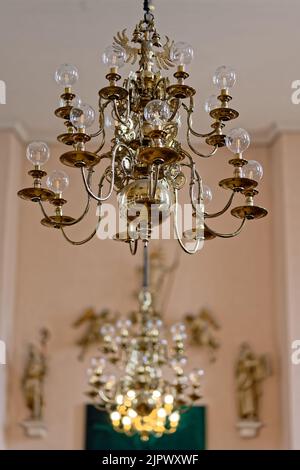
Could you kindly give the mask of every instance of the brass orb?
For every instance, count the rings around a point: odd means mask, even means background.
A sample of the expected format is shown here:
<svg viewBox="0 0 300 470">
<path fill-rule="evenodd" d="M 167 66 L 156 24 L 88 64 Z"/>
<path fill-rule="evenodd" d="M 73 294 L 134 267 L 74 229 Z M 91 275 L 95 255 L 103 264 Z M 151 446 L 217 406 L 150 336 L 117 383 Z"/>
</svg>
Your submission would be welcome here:
<svg viewBox="0 0 300 470">
<path fill-rule="evenodd" d="M 246 218 L 248 220 L 252 220 L 261 218 L 265 217 L 268 213 L 269 212 L 265 209 L 261 207 L 257 206 L 241 206 L 234 208 L 231 210 L 231 214 L 236 217 L 242 219 Z"/>
<path fill-rule="evenodd" d="M 62 227 L 70 224 L 75 221 L 75 219 L 69 216 L 64 215 L 60 216 L 56 215 L 55 216 L 51 216 L 48 218 L 44 218 L 41 220 L 41 224 L 47 227 L 52 227 L 58 229 Z"/>
<path fill-rule="evenodd" d="M 21 190 L 17 193 L 19 197 L 25 200 L 29 200 L 33 202 L 46 201 L 48 201 L 54 198 L 55 194 L 51 191 L 47 189 L 43 188 L 38 188 L 33 187 L 29 188 L 25 188 Z"/>
<path fill-rule="evenodd" d="M 90 167 L 94 166 L 100 162 L 100 157 L 97 155 L 91 152 L 78 150 L 72 150 L 61 155 L 60 160 L 64 165 L 77 168 L 80 167 Z"/>
</svg>

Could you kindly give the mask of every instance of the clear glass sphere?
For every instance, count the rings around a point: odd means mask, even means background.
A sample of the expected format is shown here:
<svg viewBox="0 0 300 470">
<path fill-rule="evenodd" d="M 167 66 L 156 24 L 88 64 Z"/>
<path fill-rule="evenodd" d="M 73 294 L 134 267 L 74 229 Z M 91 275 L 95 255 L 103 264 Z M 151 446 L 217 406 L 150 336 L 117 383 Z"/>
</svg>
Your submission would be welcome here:
<svg viewBox="0 0 300 470">
<path fill-rule="evenodd" d="M 173 45 L 173 46 L 171 50 L 171 60 L 177 64 L 178 65 L 187 65 L 191 63 L 193 59 L 194 52 L 192 46 L 184 42 L 178 42 Z"/>
<path fill-rule="evenodd" d="M 93 368 L 97 368 L 104 369 L 105 365 L 106 367 L 106 362 L 105 358 L 101 357 L 94 357 L 92 358 L 91 359 L 91 365 Z"/>
<path fill-rule="evenodd" d="M 113 336 L 115 332 L 115 330 L 114 326 L 109 324 L 106 324 L 102 326 L 100 331 L 103 336 Z"/>
<path fill-rule="evenodd" d="M 116 67 L 121 67 L 125 64 L 126 58 L 126 52 L 124 48 L 122 46 L 118 45 L 111 45 L 107 47 L 106 47 L 102 55 L 102 60 L 103 64 L 111 68 Z"/>
<path fill-rule="evenodd" d="M 119 193 L 118 198 L 119 208 L 121 216 L 126 219 L 129 217 L 135 220 L 135 218 L 141 221 L 148 221 L 148 211 L 147 206 L 149 203 L 149 181 L 146 179 L 139 179 L 129 184 Z M 152 204 L 151 209 L 151 222 L 153 226 L 158 225 L 166 217 L 170 214 L 170 210 L 173 203 L 173 198 L 172 193 L 166 180 L 162 179 L 158 181 L 155 196 L 155 203 Z"/>
<path fill-rule="evenodd" d="M 180 339 L 182 340 L 186 338 L 186 328 L 184 324 L 182 323 L 177 323 L 173 325 L 172 325 L 170 329 L 173 339 Z"/>
<path fill-rule="evenodd" d="M 73 65 L 67 64 L 63 64 L 58 67 L 58 68 L 55 73 L 55 81 L 60 85 L 66 88 L 71 86 L 75 84 L 78 80 L 79 76 L 77 67 Z"/>
<path fill-rule="evenodd" d="M 90 127 L 93 123 L 95 119 L 95 112 L 93 108 L 89 105 L 84 103 L 82 103 L 77 107 L 73 107 L 70 113 L 70 119 L 72 123 L 77 129 Z"/>
<path fill-rule="evenodd" d="M 48 146 L 46 143 L 38 141 L 34 141 L 36 142 L 31 142 L 27 147 L 26 152 L 26 156 L 29 161 L 35 166 L 41 166 L 45 164 L 48 160 L 50 156 L 50 151 Z"/>
<path fill-rule="evenodd" d="M 227 147 L 232 153 L 237 154 L 244 152 L 249 146 L 250 144 L 250 137 L 247 131 L 241 128 L 235 128 L 230 131 L 226 136 L 226 145 Z"/>
<path fill-rule="evenodd" d="M 189 377 L 192 383 L 197 386 L 201 385 L 203 379 L 204 373 L 203 369 L 195 369 L 190 373 Z"/>
<path fill-rule="evenodd" d="M 205 102 L 204 107 L 204 108 L 207 113 L 209 113 L 213 110 L 220 107 L 220 103 L 216 95 L 210 95 Z"/>
<path fill-rule="evenodd" d="M 116 325 L 119 330 L 127 330 L 131 328 L 132 324 L 131 320 L 127 319 L 121 319 L 117 321 Z"/>
<path fill-rule="evenodd" d="M 236 80 L 236 73 L 234 69 L 232 67 L 223 65 L 219 67 L 218 67 L 213 76 L 213 82 L 217 87 L 217 88 L 221 90 L 224 89 L 228 89 L 232 88 L 235 84 Z"/>
<path fill-rule="evenodd" d="M 207 185 L 203 184 L 203 199 L 205 203 L 211 202 L 212 198 L 213 197 L 211 188 Z"/>
<path fill-rule="evenodd" d="M 147 122 L 148 122 L 154 127 L 163 126 L 166 122 L 171 116 L 171 111 L 169 106 L 167 102 L 162 100 L 157 99 L 151 101 L 145 106 L 144 111 L 144 116 Z"/>
<path fill-rule="evenodd" d="M 69 178 L 67 174 L 64 171 L 60 170 L 53 170 L 48 176 L 46 180 L 46 184 L 48 188 L 56 194 L 60 194 L 64 192 L 64 191 L 69 185 Z"/>
<path fill-rule="evenodd" d="M 76 95 L 74 99 L 72 101 L 72 106 L 73 108 L 77 108 L 81 106 L 82 102 L 82 100 L 79 95 Z"/>
<path fill-rule="evenodd" d="M 262 165 L 258 162 L 254 160 L 249 160 L 247 164 L 246 165 L 242 167 L 242 176 L 253 180 L 258 181 L 262 178 L 263 174 L 263 169 Z"/>
</svg>

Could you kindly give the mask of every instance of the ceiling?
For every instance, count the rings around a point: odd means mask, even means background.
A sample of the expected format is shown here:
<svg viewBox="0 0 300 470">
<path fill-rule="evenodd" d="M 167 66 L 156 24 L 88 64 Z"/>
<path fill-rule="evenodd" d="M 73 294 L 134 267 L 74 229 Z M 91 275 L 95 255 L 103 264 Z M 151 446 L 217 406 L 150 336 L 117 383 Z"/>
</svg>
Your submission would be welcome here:
<svg viewBox="0 0 300 470">
<path fill-rule="evenodd" d="M 165 33 L 177 41 L 185 41 L 194 45 L 195 55 L 194 61 L 190 68 L 190 84 L 197 88 L 196 105 L 200 108 L 194 127 L 198 130 L 206 130 L 209 121 L 203 110 L 203 102 L 214 90 L 210 77 L 218 65 L 227 64 L 235 67 L 238 74 L 238 81 L 233 93 L 235 106 L 240 112 L 239 125 L 246 128 L 258 138 L 269 135 L 273 128 L 296 130 L 300 129 L 300 106 L 291 103 L 291 83 L 300 77 L 300 59 L 299 54 L 300 32 L 299 24 L 300 12 L 300 0 L 207 0 L 155 0 L 157 25 L 162 37 Z M 80 78 L 77 88 L 81 97 L 96 108 L 98 91 L 104 84 L 105 69 L 100 60 L 104 47 L 110 44 L 114 33 L 127 27 L 131 31 L 140 18 L 142 10 L 142 0 L 1 0 L 0 33 L 1 42 L 0 61 L 0 79 L 5 80 L 7 88 L 7 105 L 0 105 L 0 127 L 18 126 L 28 139 L 39 138 L 53 140 L 63 124 L 52 114 L 58 103 L 59 89 L 52 77 L 57 66 L 64 62 L 73 63 L 79 68 Z"/>
</svg>

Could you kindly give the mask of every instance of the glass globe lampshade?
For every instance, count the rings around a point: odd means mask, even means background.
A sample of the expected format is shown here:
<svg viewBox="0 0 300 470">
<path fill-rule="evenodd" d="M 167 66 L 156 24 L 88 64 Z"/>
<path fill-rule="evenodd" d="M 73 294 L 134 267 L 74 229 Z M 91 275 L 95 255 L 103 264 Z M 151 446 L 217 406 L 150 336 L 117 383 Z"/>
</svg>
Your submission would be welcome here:
<svg viewBox="0 0 300 470">
<path fill-rule="evenodd" d="M 126 53 L 125 49 L 121 46 L 115 44 L 114 46 L 110 45 L 111 46 L 106 47 L 102 55 L 102 60 L 103 64 L 111 68 L 117 67 L 121 67 L 125 64 L 126 58 Z"/>
<path fill-rule="evenodd" d="M 27 147 L 26 152 L 26 156 L 29 161 L 35 166 L 41 166 L 45 164 L 49 159 L 50 155 L 50 151 L 48 146 L 46 143 L 38 141 L 34 141 L 36 142 L 31 142 Z"/>
<path fill-rule="evenodd" d="M 173 45 L 171 52 L 171 60 L 178 65 L 187 65 L 191 63 L 193 59 L 194 52 L 192 46 L 187 43 L 183 42 L 178 42 Z"/>
<path fill-rule="evenodd" d="M 151 101 L 145 106 L 144 111 L 144 116 L 147 122 L 148 122 L 154 127 L 159 127 L 165 124 L 171 116 L 171 111 L 169 106 L 167 102 L 162 100 L 157 99 Z"/>
<path fill-rule="evenodd" d="M 216 95 L 210 95 L 205 102 L 204 107 L 204 108 L 207 113 L 209 113 L 213 110 L 220 107 L 220 103 Z"/>
<path fill-rule="evenodd" d="M 126 219 L 127 217 L 138 218 L 139 221 L 148 221 L 149 189 L 149 180 L 145 179 L 139 179 L 126 186 L 118 195 L 119 208 L 121 216 Z M 170 214 L 171 207 L 173 203 L 172 193 L 166 180 L 162 179 L 158 181 L 155 196 L 155 202 L 152 203 L 151 208 L 151 221 L 153 226 L 157 225 Z"/>
<path fill-rule="evenodd" d="M 217 87 L 219 90 L 232 88 L 235 84 L 236 80 L 236 73 L 232 67 L 223 65 L 223 66 L 218 67 L 213 76 L 213 82 Z"/>
<path fill-rule="evenodd" d="M 250 137 L 247 131 L 241 128 L 235 128 L 230 131 L 226 136 L 226 145 L 227 147 L 232 153 L 237 154 L 243 153 L 249 146 L 250 144 Z"/>
<path fill-rule="evenodd" d="M 46 184 L 48 188 L 56 194 L 59 195 L 63 193 L 65 189 L 69 186 L 69 178 L 67 174 L 63 171 L 59 170 L 53 170 L 48 176 L 46 180 Z"/>
<path fill-rule="evenodd" d="M 262 178 L 263 174 L 263 169 L 262 165 L 258 162 L 254 160 L 249 160 L 247 164 L 243 167 L 242 168 L 242 176 L 253 180 L 258 181 Z"/>
<path fill-rule="evenodd" d="M 84 103 L 82 103 L 77 107 L 73 107 L 70 113 L 70 119 L 73 125 L 74 126 L 78 129 L 82 129 L 90 127 L 93 123 L 95 119 L 95 112 L 93 108 L 89 105 Z"/>
<path fill-rule="evenodd" d="M 58 67 L 58 68 L 55 73 L 55 81 L 60 85 L 66 88 L 70 87 L 75 84 L 78 80 L 79 76 L 78 70 L 76 66 L 68 64 L 63 64 Z"/>
</svg>

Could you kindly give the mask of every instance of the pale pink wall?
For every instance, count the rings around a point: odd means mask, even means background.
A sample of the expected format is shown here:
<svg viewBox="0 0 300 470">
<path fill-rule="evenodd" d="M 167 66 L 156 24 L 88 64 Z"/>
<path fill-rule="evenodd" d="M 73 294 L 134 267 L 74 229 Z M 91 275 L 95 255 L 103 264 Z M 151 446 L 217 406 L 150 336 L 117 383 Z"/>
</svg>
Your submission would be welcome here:
<svg viewBox="0 0 300 470">
<path fill-rule="evenodd" d="M 82 247 L 72 247 L 65 242 L 58 231 L 41 227 L 39 209 L 32 204 L 20 201 L 21 212 L 17 301 L 14 345 L 15 351 L 10 391 L 10 421 L 9 444 L 11 448 L 58 449 L 82 448 L 84 391 L 86 364 L 77 362 L 74 341 L 78 335 L 70 326 L 86 306 L 93 306 L 97 308 L 108 307 L 126 312 L 134 306 L 131 292 L 137 288 L 135 268 L 140 259 L 129 254 L 128 247 L 116 242 L 95 240 Z M 165 317 L 168 323 L 178 320 L 187 311 L 195 312 L 202 306 L 210 307 L 222 325 L 220 336 L 222 345 L 217 363 L 206 368 L 205 401 L 208 407 L 208 448 L 213 449 L 223 448 L 240 449 L 279 449 L 281 439 L 277 340 L 274 316 L 271 242 L 272 234 L 272 212 L 270 166 L 270 155 L 266 147 L 252 147 L 247 156 L 262 162 L 265 174 L 258 201 L 271 211 L 269 217 L 261 221 L 249 222 L 243 233 L 234 240 L 214 240 L 206 243 L 203 251 L 192 257 L 181 253 L 175 242 L 163 241 L 163 245 L 171 260 L 176 249 L 181 261 Z M 239 344 L 246 339 L 258 353 L 270 353 L 274 364 L 274 376 L 265 382 L 261 419 L 265 424 L 259 437 L 249 441 L 240 439 L 236 431 L 234 364 Z M 20 380 L 27 342 L 35 338 L 40 327 L 46 325 L 52 330 L 50 369 L 46 391 L 47 405 L 45 415 L 49 430 L 46 440 L 31 440 L 25 438 L 17 424 L 27 416 L 20 390 Z M 228 157 L 221 154 L 210 161 L 198 161 L 198 168 L 214 191 L 214 202 L 209 209 L 213 211 L 224 205 L 226 192 L 217 188 L 217 181 L 231 173 L 231 168 L 227 163 Z M 74 187 L 66 192 L 66 198 L 75 197 L 75 203 L 70 204 L 70 215 L 78 214 L 77 205 L 84 206 L 75 174 L 77 170 L 69 170 Z M 207 365 L 205 358 L 196 348 L 191 353 L 191 363 Z M 223 223 L 210 224 L 218 229 L 236 227 L 238 221 L 226 217 Z M 63 151 L 62 147 L 54 147 L 53 155 Z M 23 186 L 30 183 L 30 177 L 24 177 Z M 89 233 L 86 227 L 81 234 Z"/>
</svg>

